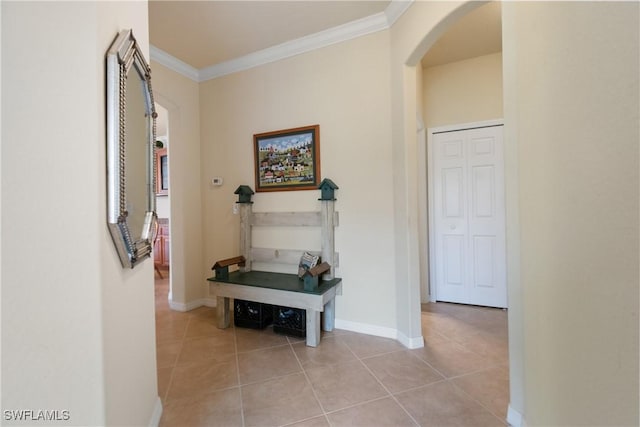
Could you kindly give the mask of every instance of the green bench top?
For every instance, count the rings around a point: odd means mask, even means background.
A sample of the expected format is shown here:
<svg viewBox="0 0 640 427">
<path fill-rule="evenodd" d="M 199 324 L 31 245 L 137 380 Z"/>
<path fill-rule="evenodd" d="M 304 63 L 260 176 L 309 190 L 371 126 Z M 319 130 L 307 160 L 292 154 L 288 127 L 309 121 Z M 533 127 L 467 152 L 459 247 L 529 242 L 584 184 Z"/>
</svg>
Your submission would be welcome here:
<svg viewBox="0 0 640 427">
<path fill-rule="evenodd" d="M 304 282 L 295 274 L 277 273 L 271 272 L 257 271 L 241 272 L 230 272 L 227 279 L 220 279 L 213 277 L 206 279 L 212 282 L 235 284 L 295 292 L 321 295 L 342 281 L 339 277 L 327 281 L 321 280 L 316 291 L 308 291 L 304 289 Z"/>
</svg>

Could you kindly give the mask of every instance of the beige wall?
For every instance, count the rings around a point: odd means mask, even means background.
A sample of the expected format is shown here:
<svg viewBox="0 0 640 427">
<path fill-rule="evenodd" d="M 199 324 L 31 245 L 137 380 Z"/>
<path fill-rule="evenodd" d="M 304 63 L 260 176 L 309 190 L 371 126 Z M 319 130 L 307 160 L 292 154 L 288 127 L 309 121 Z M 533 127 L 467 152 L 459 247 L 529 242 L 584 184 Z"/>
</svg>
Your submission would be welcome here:
<svg viewBox="0 0 640 427">
<path fill-rule="evenodd" d="M 147 425 L 158 402 L 156 389 L 153 284 L 153 268 L 150 260 L 134 270 L 123 270 L 106 226 L 105 53 L 120 29 L 132 27 L 144 50 L 148 52 L 146 4 L 135 2 L 103 3 L 83 2 L 2 2 L 2 103 L 2 266 L 2 410 L 35 409 L 69 411 L 68 425 Z"/>
<path fill-rule="evenodd" d="M 525 412 L 524 377 L 525 373 L 524 356 L 523 295 L 520 274 L 520 210 L 518 144 L 514 133 L 518 123 L 518 109 L 516 99 L 509 94 L 514 92 L 517 79 L 517 68 L 515 62 L 511 60 L 505 60 L 505 55 L 517 51 L 517 44 L 513 37 L 505 38 L 504 34 L 510 34 L 518 24 L 513 14 L 514 10 L 505 1 L 502 5 L 503 89 L 504 134 L 505 184 L 506 238 L 507 252 L 506 256 L 508 303 L 509 370 L 510 402 L 508 420 L 514 425 L 521 425 L 523 416 Z"/>
<path fill-rule="evenodd" d="M 216 175 L 225 179 L 223 187 L 204 186 L 204 239 L 205 267 L 208 271 L 215 260 L 237 255 L 239 248 L 239 218 L 231 212 L 237 197 L 233 193 L 240 184 L 254 186 L 253 149 L 252 134 L 320 123 L 320 140 L 322 177 L 330 178 L 338 185 L 336 209 L 340 214 L 340 225 L 336 230 L 336 249 L 340 254 L 340 267 L 337 273 L 343 278 L 344 292 L 336 304 L 336 314 L 343 327 L 352 322 L 379 327 L 378 331 L 394 332 L 396 326 L 393 249 L 393 219 L 395 207 L 392 202 L 392 180 L 389 117 L 389 77 L 388 32 L 381 32 L 298 56 L 201 83 L 201 118 L 203 183 Z M 254 211 L 314 211 L 320 209 L 319 190 L 255 194 Z M 270 242 L 276 249 L 288 244 L 284 237 Z"/>
<path fill-rule="evenodd" d="M 170 176 L 170 248 L 171 264 L 170 275 L 172 308 L 183 310 L 193 308 L 201 304 L 206 295 L 206 269 L 203 269 L 202 235 L 202 192 L 207 184 L 202 178 L 200 171 L 201 166 L 199 92 L 198 84 L 153 61 L 152 73 L 155 101 L 167 110 L 169 118 L 168 125 L 169 136 L 168 153 Z"/>
<path fill-rule="evenodd" d="M 96 274 L 101 269 L 100 240 L 103 234 L 98 223 L 98 211 L 102 205 L 97 197 L 92 196 L 102 181 L 96 164 L 103 164 L 99 149 L 104 150 L 104 137 L 98 138 L 101 127 L 95 106 L 98 101 L 96 39 L 94 26 L 96 21 L 95 6 L 87 4 L 77 7 L 66 5 L 2 2 L 2 63 L 13 66 L 3 66 L 2 155 L 2 409 L 50 408 L 70 410 L 77 423 L 87 425 L 104 423 L 104 387 L 101 322 L 101 283 Z M 57 46 L 66 47 L 55 55 L 50 54 Z M 55 23 L 63 20 L 69 24 L 62 29 Z M 87 137 L 92 138 L 95 144 L 87 144 Z M 110 238 L 104 225 L 104 238 Z M 69 127 L 70 117 L 75 125 Z"/>
<path fill-rule="evenodd" d="M 428 68 L 423 71 L 424 119 L 427 128 L 497 119 L 501 119 L 503 115 L 502 102 L 502 53 L 495 53 L 465 60 Z"/>
<path fill-rule="evenodd" d="M 550 3 L 505 4 L 505 18 L 512 22 L 505 28 L 504 39 L 513 41 L 504 48 L 505 72 L 510 70 L 508 90 L 505 94 L 506 119 L 515 118 L 508 135 L 518 146 L 521 240 L 521 275 L 524 323 L 525 417 L 528 425 L 638 425 L 638 408 L 639 208 L 639 51 L 639 3 Z"/>
<path fill-rule="evenodd" d="M 122 268 L 109 234 L 102 226 L 105 222 L 106 200 L 104 194 L 106 170 L 92 165 L 98 172 L 102 182 L 94 191 L 101 205 L 97 222 L 104 234 L 100 238 L 102 253 L 101 267 L 102 277 L 102 325 L 104 345 L 103 351 L 105 384 L 105 417 L 107 425 L 148 424 L 154 410 L 158 410 L 160 404 L 157 391 L 155 352 L 155 302 L 154 298 L 153 261 L 149 259 L 133 270 Z M 103 90 L 105 77 L 103 57 L 119 30 L 131 28 L 147 60 L 149 60 L 148 11 L 145 2 L 96 2 L 96 21 L 97 43 L 91 52 L 99 75 L 91 81 L 100 90 L 96 104 L 100 107 L 97 119 L 102 127 L 104 114 Z M 96 148 L 100 154 L 99 165 L 104 165 L 104 131 L 96 141 Z"/>
</svg>

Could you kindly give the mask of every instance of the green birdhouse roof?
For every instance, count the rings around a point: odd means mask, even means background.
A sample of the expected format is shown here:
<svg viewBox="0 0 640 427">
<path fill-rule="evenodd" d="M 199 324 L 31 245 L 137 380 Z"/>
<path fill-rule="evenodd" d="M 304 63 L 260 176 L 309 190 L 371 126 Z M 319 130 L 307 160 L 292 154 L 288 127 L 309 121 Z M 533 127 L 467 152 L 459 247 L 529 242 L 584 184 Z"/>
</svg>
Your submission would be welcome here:
<svg viewBox="0 0 640 427">
<path fill-rule="evenodd" d="M 254 192 L 249 186 L 245 185 L 241 185 L 235 190 L 234 194 L 243 195 L 251 195 L 255 194 Z"/>
<path fill-rule="evenodd" d="M 327 178 L 325 178 L 320 184 L 318 188 L 321 189 L 330 189 L 334 190 L 339 188 L 333 181 Z"/>
</svg>

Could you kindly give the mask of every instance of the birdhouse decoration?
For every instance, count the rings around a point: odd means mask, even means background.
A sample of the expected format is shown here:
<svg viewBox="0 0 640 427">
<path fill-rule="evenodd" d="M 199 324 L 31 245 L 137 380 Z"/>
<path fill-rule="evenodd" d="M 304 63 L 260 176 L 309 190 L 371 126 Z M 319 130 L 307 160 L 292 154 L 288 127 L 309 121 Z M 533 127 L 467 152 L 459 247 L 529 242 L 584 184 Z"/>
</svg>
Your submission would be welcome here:
<svg viewBox="0 0 640 427">
<path fill-rule="evenodd" d="M 246 185 L 240 185 L 233 194 L 238 194 L 239 198 L 237 202 L 238 203 L 253 203 L 251 200 L 251 196 L 256 193 L 248 186 Z"/>
<path fill-rule="evenodd" d="M 327 201 L 331 201 L 336 200 L 334 196 L 334 191 L 339 188 L 331 179 L 325 178 L 320 184 L 318 188 L 321 190 L 321 197 L 319 200 Z"/>
</svg>

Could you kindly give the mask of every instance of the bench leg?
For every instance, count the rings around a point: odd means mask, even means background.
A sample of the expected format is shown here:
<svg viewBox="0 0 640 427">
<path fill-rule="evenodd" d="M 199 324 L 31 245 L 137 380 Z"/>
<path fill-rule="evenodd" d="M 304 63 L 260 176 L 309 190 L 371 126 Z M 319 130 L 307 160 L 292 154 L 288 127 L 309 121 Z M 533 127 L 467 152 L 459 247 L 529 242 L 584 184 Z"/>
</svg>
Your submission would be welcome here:
<svg viewBox="0 0 640 427">
<path fill-rule="evenodd" d="M 218 328 L 223 329 L 230 327 L 230 309 L 229 311 L 230 300 L 228 297 L 224 297 L 218 296 L 217 301 L 216 311 L 217 315 Z"/>
<path fill-rule="evenodd" d="M 306 309 L 306 346 L 317 347 L 320 341 L 320 312 L 315 310 L 310 309 Z"/>
<path fill-rule="evenodd" d="M 328 332 L 333 331 L 335 322 L 335 299 L 332 299 L 326 303 L 324 307 L 323 326 L 323 330 Z"/>
</svg>

